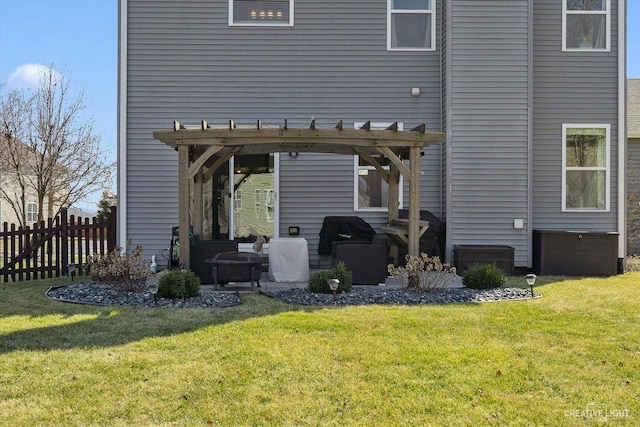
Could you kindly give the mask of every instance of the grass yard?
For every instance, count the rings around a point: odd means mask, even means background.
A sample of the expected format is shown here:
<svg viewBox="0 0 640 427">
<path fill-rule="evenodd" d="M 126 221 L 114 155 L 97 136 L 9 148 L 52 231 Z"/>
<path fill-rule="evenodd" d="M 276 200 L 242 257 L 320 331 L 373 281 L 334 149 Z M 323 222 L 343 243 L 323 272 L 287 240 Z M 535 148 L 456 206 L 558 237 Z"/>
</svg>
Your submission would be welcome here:
<svg viewBox="0 0 640 427">
<path fill-rule="evenodd" d="M 439 306 L 376 306 L 337 308 L 298 307 L 255 294 L 244 296 L 242 306 L 220 309 L 145 309 L 81 306 L 47 300 L 43 293 L 49 286 L 66 282 L 61 280 L 0 284 L 0 425 L 23 426 L 149 425 L 334 426 L 439 426 L 514 425 L 521 426 L 640 425 L 640 272 L 605 279 L 539 280 L 541 299 L 513 302 Z"/>
</svg>

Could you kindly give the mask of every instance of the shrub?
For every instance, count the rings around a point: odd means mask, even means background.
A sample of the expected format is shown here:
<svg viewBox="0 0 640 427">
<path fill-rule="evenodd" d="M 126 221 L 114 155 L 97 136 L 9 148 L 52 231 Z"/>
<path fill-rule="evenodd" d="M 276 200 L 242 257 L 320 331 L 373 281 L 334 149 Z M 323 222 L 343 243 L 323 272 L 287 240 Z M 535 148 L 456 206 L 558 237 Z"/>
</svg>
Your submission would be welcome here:
<svg viewBox="0 0 640 427">
<path fill-rule="evenodd" d="M 627 273 L 632 272 L 636 272 L 640 271 L 640 256 L 636 255 L 631 255 L 626 258 L 625 263 L 625 272 Z"/>
<path fill-rule="evenodd" d="M 111 252 L 104 256 L 95 255 L 88 258 L 88 266 L 92 280 L 107 284 L 120 291 L 131 291 L 135 292 L 145 290 L 147 287 L 146 280 L 150 274 L 149 263 L 142 258 L 142 246 L 137 246 L 129 253 L 123 252 L 122 247 L 117 247 Z"/>
<path fill-rule="evenodd" d="M 499 287 L 505 284 L 507 279 L 504 271 L 493 264 L 478 264 L 476 263 L 469 268 L 465 273 L 462 279 L 463 284 L 467 287 L 473 289 L 486 289 Z"/>
<path fill-rule="evenodd" d="M 308 285 L 309 292 L 318 293 L 332 293 L 327 281 L 334 278 L 339 280 L 340 283 L 336 292 L 350 292 L 352 285 L 352 277 L 351 272 L 347 270 L 344 262 L 339 262 L 336 267 L 329 270 L 318 272 L 311 275 Z"/>
<path fill-rule="evenodd" d="M 417 256 L 406 255 L 406 265 L 397 267 L 392 264 L 388 265 L 388 271 L 402 286 L 416 290 L 423 291 L 429 291 L 441 288 L 453 282 L 456 278 L 456 268 L 446 263 L 442 263 L 438 256 L 430 257 L 425 252 Z"/>
<path fill-rule="evenodd" d="M 183 271 L 171 271 L 162 276 L 159 281 L 157 293 L 157 297 L 164 298 L 174 299 L 177 298 L 188 298 L 198 296 L 201 282 L 199 278 L 192 272 Z"/>
</svg>

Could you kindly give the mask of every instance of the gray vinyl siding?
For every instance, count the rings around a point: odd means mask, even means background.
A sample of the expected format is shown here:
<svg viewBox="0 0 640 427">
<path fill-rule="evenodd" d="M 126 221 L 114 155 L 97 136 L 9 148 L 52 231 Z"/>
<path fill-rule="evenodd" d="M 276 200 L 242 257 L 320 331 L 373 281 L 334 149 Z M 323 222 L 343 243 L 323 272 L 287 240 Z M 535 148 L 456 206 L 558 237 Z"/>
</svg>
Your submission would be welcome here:
<svg viewBox="0 0 640 427">
<path fill-rule="evenodd" d="M 612 0 L 611 23 L 611 52 L 562 52 L 562 2 L 554 0 L 536 0 L 534 10 L 534 50 L 533 177 L 533 204 L 534 228 L 544 230 L 575 230 L 617 232 L 618 190 L 618 139 L 617 31 L 617 2 Z M 610 212 L 561 212 L 562 146 L 562 123 L 589 124 L 611 124 L 611 171 Z"/>
<path fill-rule="evenodd" d="M 629 138 L 627 144 L 627 196 L 634 195 L 633 200 L 634 206 L 631 205 L 631 201 L 628 196 L 628 212 L 638 208 L 637 202 L 637 198 L 640 182 L 640 138 Z M 637 220 L 633 220 L 636 215 L 628 215 L 628 221 L 629 233 L 627 237 L 627 254 L 634 255 L 640 254 L 640 235 L 636 230 L 636 226 Z M 631 223 L 632 219 L 635 223 Z"/>
<path fill-rule="evenodd" d="M 213 124 L 225 123 L 230 119 L 241 125 L 253 124 L 258 119 L 269 125 L 281 124 L 287 118 L 291 127 L 308 126 L 313 116 L 320 127 L 333 127 L 341 119 L 346 127 L 362 121 L 382 122 L 399 121 L 408 129 L 425 122 L 429 130 L 439 131 L 441 127 L 440 52 L 386 52 L 386 1 L 295 1 L 295 27 L 228 27 L 228 0 L 128 0 L 127 178 L 127 207 L 128 239 L 144 246 L 146 255 L 156 254 L 168 246 L 171 227 L 177 225 L 177 153 L 151 137 L 153 129 L 170 129 L 173 119 L 185 124 L 198 124 L 202 118 Z M 377 228 L 386 222 L 386 213 L 353 212 L 353 158 L 349 156 L 330 156 L 302 153 L 295 159 L 283 152 L 280 171 L 280 236 L 286 236 L 289 225 L 301 226 L 301 236 L 307 238 L 312 264 L 317 252 L 318 233 L 325 215 L 358 215 Z M 422 207 L 438 215 L 442 213 L 440 194 L 441 178 L 440 147 L 430 147 L 423 158 Z M 421 97 L 410 97 L 411 87 L 421 87 Z"/>
<path fill-rule="evenodd" d="M 528 0 L 499 1 L 470 0 L 464 1 L 448 0 L 447 30 L 451 32 L 446 55 L 450 86 L 446 88 L 449 103 L 447 112 L 448 148 L 448 212 L 447 217 L 448 247 L 450 251 L 458 244 L 487 244 L 508 245 L 515 248 L 515 266 L 527 266 L 529 252 L 528 233 L 528 169 L 529 124 L 528 113 L 529 51 Z M 514 219 L 524 219 L 524 229 L 513 229 Z"/>
</svg>

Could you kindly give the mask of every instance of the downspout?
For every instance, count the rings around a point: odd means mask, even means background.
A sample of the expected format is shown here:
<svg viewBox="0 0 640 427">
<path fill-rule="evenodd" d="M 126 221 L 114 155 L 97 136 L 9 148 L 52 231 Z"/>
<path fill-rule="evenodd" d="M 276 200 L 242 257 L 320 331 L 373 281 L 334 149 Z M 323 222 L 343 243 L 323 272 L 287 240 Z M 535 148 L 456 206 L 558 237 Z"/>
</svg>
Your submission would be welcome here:
<svg viewBox="0 0 640 427">
<path fill-rule="evenodd" d="M 627 144 L 626 129 L 626 0 L 619 0 L 618 5 L 618 230 L 619 236 L 618 245 L 619 273 L 624 272 L 624 260 L 626 257 L 626 242 L 627 238 L 626 221 L 627 204 L 626 171 L 626 148 Z"/>
<path fill-rule="evenodd" d="M 444 60 L 444 36 L 445 38 L 443 22 L 444 24 L 444 11 L 445 7 L 444 2 L 440 2 L 440 35 L 439 39 L 440 43 L 440 56 L 439 79 L 439 90 L 440 114 L 441 120 L 440 131 L 444 132 L 445 127 L 444 100 L 443 64 Z M 440 216 L 443 221 L 446 221 L 446 216 L 444 202 L 443 188 L 445 180 L 443 168 L 443 164 L 445 153 L 445 149 L 446 141 L 439 145 L 439 157 L 440 155 L 439 163 L 440 169 L 439 174 L 440 178 L 439 183 L 439 206 Z"/>
<path fill-rule="evenodd" d="M 452 42 L 453 24 L 452 13 L 453 5 L 451 0 L 447 2 L 446 17 L 443 13 L 443 19 L 447 22 L 445 35 L 447 42 L 446 46 L 447 48 L 445 55 L 447 62 L 445 77 L 446 90 L 445 95 L 446 123 L 446 147 L 445 152 L 446 166 L 445 170 L 446 188 L 446 198 L 445 202 L 446 210 L 446 232 L 445 258 L 449 263 L 453 261 L 451 240 L 452 232 L 452 228 L 451 224 L 453 219 L 451 195 L 452 193 L 452 168 L 451 164 L 452 154 L 452 146 L 453 142 L 452 137 L 452 79 L 451 75 L 452 71 Z"/>
<path fill-rule="evenodd" d="M 533 74 L 534 70 L 533 64 L 534 58 L 534 36 L 533 32 L 534 22 L 534 0 L 529 0 L 528 5 L 528 65 L 527 69 L 528 77 L 528 98 L 527 102 L 528 106 L 528 112 L 527 116 L 528 126 L 527 163 L 528 167 L 527 174 L 527 225 L 526 229 L 527 233 L 527 267 L 531 268 L 533 264 L 533 169 L 533 109 L 534 86 L 533 82 L 534 78 Z"/>
<path fill-rule="evenodd" d="M 117 202 L 118 208 L 117 223 L 117 243 L 121 248 L 126 248 L 127 232 L 127 123 L 127 59 L 128 55 L 127 48 L 127 0 L 119 0 L 118 15 L 118 115 L 117 122 L 118 132 L 117 157 L 118 165 Z"/>
</svg>

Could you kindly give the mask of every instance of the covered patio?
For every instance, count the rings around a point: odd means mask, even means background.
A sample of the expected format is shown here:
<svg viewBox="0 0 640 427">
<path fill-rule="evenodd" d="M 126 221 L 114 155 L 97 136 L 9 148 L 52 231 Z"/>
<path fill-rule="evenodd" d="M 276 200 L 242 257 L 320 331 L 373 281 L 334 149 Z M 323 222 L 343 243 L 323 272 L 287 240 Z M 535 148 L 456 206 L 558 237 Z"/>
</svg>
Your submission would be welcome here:
<svg viewBox="0 0 640 427">
<path fill-rule="evenodd" d="M 403 236 L 409 255 L 419 255 L 419 238 L 426 226 L 420 222 L 420 157 L 423 148 L 444 141 L 445 134 L 437 132 L 428 132 L 424 123 L 408 131 L 398 130 L 399 126 L 395 123 L 383 130 L 372 129 L 370 120 L 358 129 L 344 128 L 342 120 L 333 128 L 319 128 L 313 119 L 308 128 L 291 128 L 285 119 L 283 124 L 276 126 L 263 125 L 260 119 L 252 126 L 238 126 L 231 120 L 223 126 L 211 126 L 203 119 L 199 126 L 186 126 L 175 121 L 172 129 L 153 131 L 153 137 L 178 151 L 179 242 L 188 242 L 191 224 L 195 235 L 202 236 L 203 226 L 203 184 L 212 178 L 214 173 L 234 156 L 280 152 L 298 153 L 302 152 L 356 155 L 374 167 L 388 184 L 388 217 L 390 226 L 389 233 Z M 400 176 L 409 182 L 409 215 L 405 225 L 399 220 Z M 179 263 L 189 270 L 190 264 L 190 245 L 182 245 L 179 254 Z M 389 171 L 381 165 L 388 162 L 382 159 L 388 159 Z M 192 205 L 193 217 L 189 214 Z M 404 226 L 406 230 L 398 232 Z M 403 162 L 409 160 L 408 165 Z"/>
</svg>

